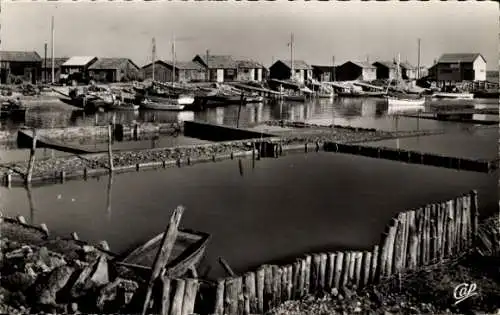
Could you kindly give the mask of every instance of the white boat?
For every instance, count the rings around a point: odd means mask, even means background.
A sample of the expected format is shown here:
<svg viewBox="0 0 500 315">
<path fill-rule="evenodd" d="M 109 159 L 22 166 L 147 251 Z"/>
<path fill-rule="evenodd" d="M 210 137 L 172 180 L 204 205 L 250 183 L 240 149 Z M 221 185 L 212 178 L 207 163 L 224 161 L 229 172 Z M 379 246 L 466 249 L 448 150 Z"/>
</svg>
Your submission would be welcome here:
<svg viewBox="0 0 500 315">
<path fill-rule="evenodd" d="M 180 111 L 184 110 L 185 106 L 185 105 L 174 102 L 162 101 L 164 102 L 154 102 L 148 99 L 146 99 L 141 102 L 141 107 L 145 108 L 143 109 L 163 110 L 176 111 Z"/>
<path fill-rule="evenodd" d="M 387 100 L 389 107 L 420 107 L 424 106 L 425 102 L 425 98 L 412 99 L 410 98 L 389 97 L 388 97 Z"/>
<path fill-rule="evenodd" d="M 180 105 L 189 105 L 193 104 L 195 100 L 194 96 L 188 95 L 179 95 L 177 99 L 177 104 Z"/>
<path fill-rule="evenodd" d="M 431 95 L 434 98 L 438 98 L 457 99 L 472 99 L 474 98 L 474 94 L 472 93 L 451 93 L 441 92 L 437 92 Z"/>
</svg>

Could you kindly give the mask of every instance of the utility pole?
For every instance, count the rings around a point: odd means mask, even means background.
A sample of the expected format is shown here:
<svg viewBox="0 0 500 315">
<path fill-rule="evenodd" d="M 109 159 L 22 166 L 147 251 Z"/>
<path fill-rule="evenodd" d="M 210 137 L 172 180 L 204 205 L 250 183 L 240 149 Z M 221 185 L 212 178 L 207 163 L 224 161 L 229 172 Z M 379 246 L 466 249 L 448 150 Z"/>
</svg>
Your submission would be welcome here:
<svg viewBox="0 0 500 315">
<path fill-rule="evenodd" d="M 210 77 L 209 60 L 209 51 L 207 48 L 206 53 L 206 61 L 207 71 L 206 75 L 207 79 L 206 80 L 207 82 L 210 81 Z"/>
<path fill-rule="evenodd" d="M 46 42 L 44 45 L 44 80 L 46 84 L 47 82 L 47 46 L 48 46 Z"/>
<path fill-rule="evenodd" d="M 55 55 L 54 46 L 55 48 L 54 41 L 55 37 L 54 20 L 54 16 L 52 16 L 51 19 L 51 57 L 52 61 L 51 81 L 53 85 L 55 82 L 55 61 L 54 59 Z"/>
</svg>

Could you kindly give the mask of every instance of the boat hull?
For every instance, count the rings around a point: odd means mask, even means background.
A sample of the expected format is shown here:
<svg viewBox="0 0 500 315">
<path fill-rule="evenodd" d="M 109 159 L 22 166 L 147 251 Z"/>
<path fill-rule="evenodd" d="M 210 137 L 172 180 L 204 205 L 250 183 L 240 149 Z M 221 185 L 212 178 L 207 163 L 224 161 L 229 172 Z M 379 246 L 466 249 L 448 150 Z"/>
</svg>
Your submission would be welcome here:
<svg viewBox="0 0 500 315">
<path fill-rule="evenodd" d="M 474 94 L 470 93 L 435 93 L 431 96 L 434 98 L 438 98 L 453 99 L 472 99 L 474 98 Z"/>
<path fill-rule="evenodd" d="M 425 99 L 405 99 L 391 98 L 387 98 L 387 102 L 390 107 L 400 107 L 407 108 L 416 107 L 420 107 L 424 106 L 425 102 Z"/>
<path fill-rule="evenodd" d="M 172 104 L 161 103 L 151 102 L 147 102 L 140 105 L 141 108 L 153 110 L 157 110 L 176 111 L 180 111 L 184 110 L 185 106 L 186 105 Z"/>
<path fill-rule="evenodd" d="M 185 274 L 189 269 L 198 265 L 204 254 L 210 237 L 207 233 L 179 229 L 179 232 L 172 252 L 171 257 L 167 263 L 167 275 L 171 277 L 179 277 Z M 133 251 L 124 258 L 119 261 L 119 264 L 136 270 L 150 272 L 158 251 L 161 245 L 162 238 L 164 233 L 160 233 L 147 242 L 143 245 Z"/>
</svg>

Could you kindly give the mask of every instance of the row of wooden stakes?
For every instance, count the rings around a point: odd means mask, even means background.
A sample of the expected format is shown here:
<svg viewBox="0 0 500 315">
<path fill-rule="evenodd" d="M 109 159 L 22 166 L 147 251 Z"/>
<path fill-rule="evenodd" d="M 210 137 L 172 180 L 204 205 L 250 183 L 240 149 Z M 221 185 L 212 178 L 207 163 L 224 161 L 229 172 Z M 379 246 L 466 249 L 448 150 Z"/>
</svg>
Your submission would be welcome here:
<svg viewBox="0 0 500 315">
<path fill-rule="evenodd" d="M 248 272 L 243 275 L 218 280 L 212 314 L 220 315 L 227 314 L 261 314 L 288 300 L 299 299 L 308 294 L 317 294 L 328 292 L 335 288 L 339 290 L 350 287 L 361 288 L 390 278 L 397 275 L 451 259 L 467 251 L 472 247 L 478 224 L 477 192 L 473 192 L 448 201 L 428 205 L 419 209 L 403 212 L 391 221 L 382 237 L 380 244 L 366 251 L 341 251 L 326 253 L 308 254 L 285 266 L 263 265 L 254 272 Z"/>
</svg>

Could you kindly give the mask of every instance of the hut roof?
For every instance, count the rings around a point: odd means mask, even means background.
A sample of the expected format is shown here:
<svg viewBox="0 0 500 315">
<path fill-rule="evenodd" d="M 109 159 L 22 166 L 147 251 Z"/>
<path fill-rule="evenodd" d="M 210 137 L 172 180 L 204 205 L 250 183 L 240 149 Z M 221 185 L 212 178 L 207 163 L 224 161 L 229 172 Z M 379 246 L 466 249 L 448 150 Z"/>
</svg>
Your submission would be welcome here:
<svg viewBox="0 0 500 315">
<path fill-rule="evenodd" d="M 485 61 L 487 60 L 479 53 L 445 53 L 438 59 L 438 63 L 450 63 L 469 62 L 473 62 L 479 57 L 483 58 L 484 62 Z"/>
<path fill-rule="evenodd" d="M 139 67 L 131 60 L 127 58 L 99 58 L 98 60 L 89 67 L 89 69 L 110 70 L 125 68 L 128 62 L 138 69 Z"/>
<path fill-rule="evenodd" d="M 208 65 L 207 62 L 207 57 L 203 55 L 197 55 L 208 68 L 213 69 L 233 69 L 237 68 L 237 64 L 236 63 L 230 55 L 210 55 L 209 53 L 208 60 Z"/>
<path fill-rule="evenodd" d="M 236 61 L 238 69 L 239 68 L 245 68 L 250 69 L 257 68 L 261 68 L 265 67 L 261 64 L 255 61 L 248 59 L 244 60 L 238 60 Z"/>
<path fill-rule="evenodd" d="M 293 66 L 295 70 L 310 70 L 311 68 L 305 61 L 301 60 L 294 60 L 293 62 Z M 291 66 L 292 64 L 290 60 L 280 60 L 276 62 L 281 62 L 291 69 Z"/>
<path fill-rule="evenodd" d="M 378 61 L 371 64 L 374 66 L 378 65 L 377 64 L 385 67 L 389 69 L 396 69 L 396 64 L 392 61 Z"/>
<path fill-rule="evenodd" d="M 62 64 L 62 66 L 84 66 L 88 64 L 97 57 L 91 56 L 72 56 L 74 57 L 70 57 L 67 61 Z"/>
<path fill-rule="evenodd" d="M 175 66 L 176 69 L 181 70 L 204 70 L 205 68 L 200 63 L 192 61 L 176 61 Z M 164 63 L 170 67 L 173 67 L 173 62 L 170 61 L 170 62 L 165 61 Z"/>
<path fill-rule="evenodd" d="M 37 52 L 33 51 L 0 51 L 0 55 L 1 61 L 16 62 L 40 62 L 43 60 L 42 59 Z"/>
<path fill-rule="evenodd" d="M 349 61 L 352 63 L 360 67 L 361 68 L 369 69 L 376 68 L 374 65 L 369 63 L 370 62 L 362 61 Z"/>
</svg>

